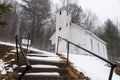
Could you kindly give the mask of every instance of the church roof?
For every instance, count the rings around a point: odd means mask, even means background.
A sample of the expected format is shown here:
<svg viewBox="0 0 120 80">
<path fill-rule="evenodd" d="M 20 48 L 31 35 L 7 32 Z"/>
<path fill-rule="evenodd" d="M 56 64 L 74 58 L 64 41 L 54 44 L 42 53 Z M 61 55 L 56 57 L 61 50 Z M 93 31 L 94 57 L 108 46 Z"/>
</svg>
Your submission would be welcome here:
<svg viewBox="0 0 120 80">
<path fill-rule="evenodd" d="M 68 11 L 67 7 L 71 4 L 68 5 L 68 6 L 62 7 L 61 8 L 56 10 L 56 13 L 60 13 L 58 12 L 65 10 L 70 13 L 72 12 Z"/>
<path fill-rule="evenodd" d="M 61 8 L 56 10 L 56 13 L 59 13 L 61 11 L 66 10 L 66 7 L 61 7 Z"/>
</svg>

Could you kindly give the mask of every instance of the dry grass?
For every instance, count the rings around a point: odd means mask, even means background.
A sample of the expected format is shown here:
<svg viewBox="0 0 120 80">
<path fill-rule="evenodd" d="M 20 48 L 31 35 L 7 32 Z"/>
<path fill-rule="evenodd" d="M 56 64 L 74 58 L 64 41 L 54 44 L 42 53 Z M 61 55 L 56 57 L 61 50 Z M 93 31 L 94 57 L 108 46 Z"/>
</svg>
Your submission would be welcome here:
<svg viewBox="0 0 120 80">
<path fill-rule="evenodd" d="M 0 80 L 4 80 L 2 79 L 9 80 L 15 80 L 14 77 L 16 74 L 16 72 L 10 72 L 12 73 L 8 73 L 5 75 L 1 75 L 0 73 Z"/>
<path fill-rule="evenodd" d="M 120 75 L 120 63 L 117 63 L 117 67 L 115 69 L 115 73 L 119 75 Z"/>
<path fill-rule="evenodd" d="M 11 52 L 9 51 L 13 49 L 14 48 L 10 46 L 2 45 L 0 43 L 0 59 L 2 59 L 4 55 L 8 52 Z"/>
<path fill-rule="evenodd" d="M 74 80 L 91 80 L 89 78 L 85 76 L 82 72 L 78 72 L 77 70 L 72 67 L 67 67 L 67 70 L 70 75 L 73 79 Z"/>
<path fill-rule="evenodd" d="M 12 64 L 11 64 L 8 62 L 12 59 L 15 59 L 15 55 L 13 55 L 9 54 L 11 55 L 6 54 L 8 53 L 14 48 L 10 46 L 2 45 L 0 43 L 0 59 L 4 60 L 3 61 L 8 63 L 10 67 L 11 66 L 12 68 Z M 15 80 L 14 77 L 16 74 L 16 72 L 9 72 L 5 75 L 0 74 L 0 80 L 4 80 L 2 79 L 7 80 Z M 7 57 L 3 57 L 6 55 L 9 55 Z"/>
</svg>

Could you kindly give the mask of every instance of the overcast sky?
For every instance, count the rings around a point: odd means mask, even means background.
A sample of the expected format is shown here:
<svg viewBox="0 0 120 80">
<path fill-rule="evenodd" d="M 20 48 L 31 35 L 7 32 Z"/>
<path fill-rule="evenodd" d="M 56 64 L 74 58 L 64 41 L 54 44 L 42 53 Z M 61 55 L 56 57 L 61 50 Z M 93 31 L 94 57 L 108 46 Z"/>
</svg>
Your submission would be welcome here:
<svg viewBox="0 0 120 80">
<path fill-rule="evenodd" d="M 79 0 L 80 2 L 80 4 L 85 10 L 86 8 L 91 9 L 92 13 L 93 12 L 99 17 L 100 21 L 104 21 L 108 18 L 113 19 L 111 20 L 115 20 L 119 19 L 120 21 L 120 0 Z"/>
<path fill-rule="evenodd" d="M 78 0 L 79 5 L 81 5 L 84 10 L 89 9 L 94 13 L 95 13 L 101 22 L 102 24 L 105 20 L 106 21 L 107 18 L 109 18 L 115 21 L 118 20 L 120 21 L 120 0 Z M 60 1 L 54 0 L 54 3 L 58 3 Z"/>
</svg>

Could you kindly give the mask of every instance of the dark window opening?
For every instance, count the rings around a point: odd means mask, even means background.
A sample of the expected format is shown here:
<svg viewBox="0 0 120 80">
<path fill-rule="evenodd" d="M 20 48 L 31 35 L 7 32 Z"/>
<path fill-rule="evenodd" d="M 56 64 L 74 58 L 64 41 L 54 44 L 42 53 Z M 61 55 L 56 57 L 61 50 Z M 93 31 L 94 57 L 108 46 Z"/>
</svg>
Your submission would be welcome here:
<svg viewBox="0 0 120 80">
<path fill-rule="evenodd" d="M 60 10 L 60 14 L 61 16 L 61 12 Z"/>
<path fill-rule="evenodd" d="M 99 43 L 97 44 L 98 46 L 98 53 L 100 53 Z"/>
<path fill-rule="evenodd" d="M 60 26 L 59 30 L 63 29 L 61 28 Z"/>
<path fill-rule="evenodd" d="M 67 17 L 69 15 L 67 11 Z"/>
<path fill-rule="evenodd" d="M 91 38 L 91 49 L 93 52 L 93 40 Z"/>
<path fill-rule="evenodd" d="M 66 23 L 67 28 L 68 27 L 68 23 Z"/>
</svg>

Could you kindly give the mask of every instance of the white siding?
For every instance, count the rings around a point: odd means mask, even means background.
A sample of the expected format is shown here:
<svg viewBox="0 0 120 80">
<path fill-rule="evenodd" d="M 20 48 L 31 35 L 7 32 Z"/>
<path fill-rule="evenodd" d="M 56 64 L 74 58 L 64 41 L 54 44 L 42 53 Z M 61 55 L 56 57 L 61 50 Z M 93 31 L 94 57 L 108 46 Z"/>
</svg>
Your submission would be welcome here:
<svg viewBox="0 0 120 80">
<path fill-rule="evenodd" d="M 71 20 L 70 15 L 69 13 L 68 16 L 66 10 L 62 10 L 64 11 L 61 11 L 61 15 L 60 12 L 56 14 L 56 40 L 55 38 L 56 42 L 55 40 L 56 44 L 57 44 L 58 36 L 62 37 L 69 40 L 70 38 L 69 39 L 70 35 L 70 24 L 68 23 L 72 22 L 69 20 Z M 66 52 L 67 45 L 65 41 L 61 40 L 59 43 L 59 51 L 60 53 L 65 52 Z M 55 49 L 57 49 L 57 45 L 56 45 Z M 61 30 L 58 29 L 62 28 L 61 29 Z M 55 50 L 55 51 L 56 51 L 57 50 Z"/>
<path fill-rule="evenodd" d="M 70 33 L 71 37 L 70 35 L 71 40 L 70 38 L 71 42 L 72 42 L 84 48 L 86 48 L 87 43 L 86 45 L 86 39 L 85 34 L 86 36 L 85 30 L 81 27 L 77 25 L 73 24 L 71 26 Z M 85 51 L 81 50 L 81 49 L 76 47 L 73 45 L 71 45 L 70 48 L 70 53 L 79 54 L 85 54 Z"/>
<path fill-rule="evenodd" d="M 88 32 L 87 36 L 86 36 L 88 41 L 87 42 L 87 48 L 89 48 L 88 51 L 89 49 L 92 53 L 93 52 L 98 55 L 107 59 L 108 59 L 107 54 L 106 44 L 105 44 L 94 37 L 90 34 Z M 92 39 L 93 45 L 93 50 L 91 50 L 91 42 L 90 40 Z"/>
</svg>

